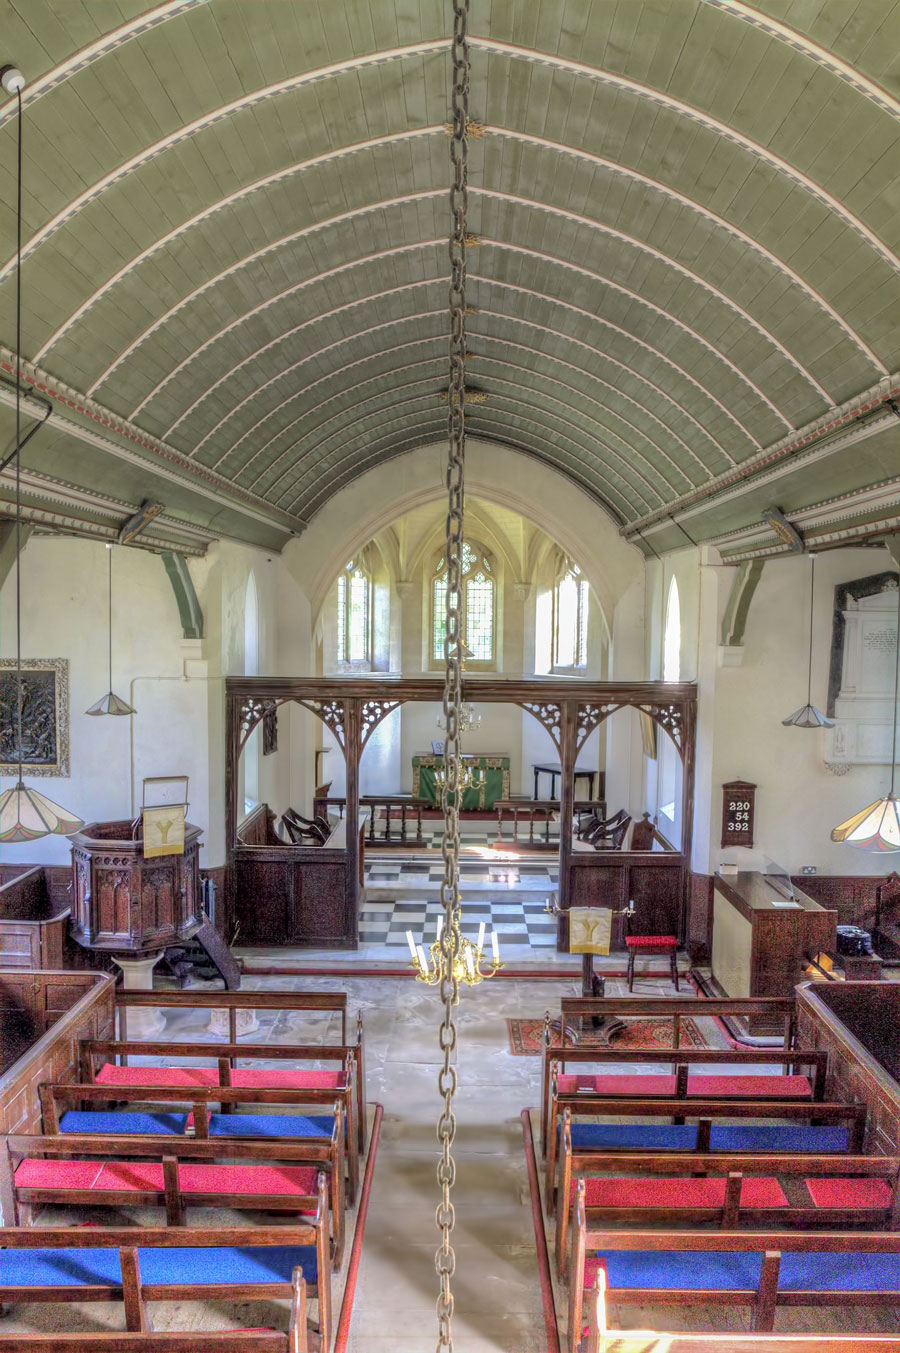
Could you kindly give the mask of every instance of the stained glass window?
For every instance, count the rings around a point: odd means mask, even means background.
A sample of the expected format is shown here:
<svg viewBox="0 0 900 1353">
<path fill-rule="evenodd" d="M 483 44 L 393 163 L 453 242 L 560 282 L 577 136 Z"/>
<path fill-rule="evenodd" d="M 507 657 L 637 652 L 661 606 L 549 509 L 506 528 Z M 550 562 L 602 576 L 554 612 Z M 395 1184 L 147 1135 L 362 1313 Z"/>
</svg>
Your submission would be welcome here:
<svg viewBox="0 0 900 1353">
<path fill-rule="evenodd" d="M 580 667 L 586 664 L 587 652 L 588 584 L 580 575 L 582 570 L 576 565 L 571 565 L 554 588 L 553 644 L 553 665 L 560 667 Z"/>
<path fill-rule="evenodd" d="M 478 546 L 465 541 L 462 548 L 461 631 L 464 644 L 471 650 L 472 660 L 482 662 L 493 662 L 495 658 L 494 634 L 496 589 L 490 561 Z M 432 658 L 435 663 L 443 662 L 446 630 L 447 574 L 445 559 L 441 558 L 437 565 L 432 587 Z"/>
<path fill-rule="evenodd" d="M 351 560 L 338 578 L 337 623 L 337 662 L 365 665 L 371 663 L 371 580 L 365 571 Z"/>
</svg>

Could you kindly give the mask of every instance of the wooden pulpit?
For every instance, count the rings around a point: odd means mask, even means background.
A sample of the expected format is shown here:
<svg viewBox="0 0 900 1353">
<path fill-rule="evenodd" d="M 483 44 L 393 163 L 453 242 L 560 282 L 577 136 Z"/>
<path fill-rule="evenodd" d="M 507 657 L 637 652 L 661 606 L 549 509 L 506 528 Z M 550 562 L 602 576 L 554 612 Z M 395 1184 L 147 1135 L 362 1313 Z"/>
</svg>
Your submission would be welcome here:
<svg viewBox="0 0 900 1353">
<path fill-rule="evenodd" d="M 70 934 L 80 945 L 127 957 L 158 955 L 167 947 L 192 936 L 203 919 L 200 896 L 199 853 L 200 828 L 186 823 L 184 853 L 145 857 L 143 839 L 135 839 L 130 821 L 91 822 L 73 836 L 74 901 Z"/>
</svg>

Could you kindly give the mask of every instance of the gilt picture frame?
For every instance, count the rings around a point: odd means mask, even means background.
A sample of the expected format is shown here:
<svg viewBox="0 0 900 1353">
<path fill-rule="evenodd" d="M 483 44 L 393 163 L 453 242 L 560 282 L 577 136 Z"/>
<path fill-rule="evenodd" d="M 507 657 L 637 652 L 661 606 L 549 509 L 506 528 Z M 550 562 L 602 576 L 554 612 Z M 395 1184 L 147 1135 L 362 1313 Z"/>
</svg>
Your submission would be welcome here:
<svg viewBox="0 0 900 1353">
<path fill-rule="evenodd" d="M 69 777 L 69 663 L 65 658 L 34 659 L 22 658 L 21 663 L 22 718 L 22 771 L 29 776 Z M 19 688 L 16 659 L 0 659 L 0 776 L 19 775 L 17 706 Z"/>
</svg>

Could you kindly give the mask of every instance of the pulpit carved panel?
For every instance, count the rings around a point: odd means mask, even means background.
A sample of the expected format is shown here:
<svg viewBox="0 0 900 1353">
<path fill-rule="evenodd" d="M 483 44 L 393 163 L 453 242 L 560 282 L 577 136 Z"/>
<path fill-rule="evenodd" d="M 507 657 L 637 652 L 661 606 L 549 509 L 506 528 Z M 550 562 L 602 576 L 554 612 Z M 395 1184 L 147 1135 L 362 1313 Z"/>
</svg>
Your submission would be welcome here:
<svg viewBox="0 0 900 1353">
<path fill-rule="evenodd" d="M 199 908 L 199 828 L 186 825 L 184 854 L 144 859 L 141 841 L 125 839 L 130 823 L 91 823 L 75 837 L 75 893 L 72 930 L 73 939 L 85 946 L 124 955 L 149 953 L 194 934 L 202 918 Z"/>
</svg>

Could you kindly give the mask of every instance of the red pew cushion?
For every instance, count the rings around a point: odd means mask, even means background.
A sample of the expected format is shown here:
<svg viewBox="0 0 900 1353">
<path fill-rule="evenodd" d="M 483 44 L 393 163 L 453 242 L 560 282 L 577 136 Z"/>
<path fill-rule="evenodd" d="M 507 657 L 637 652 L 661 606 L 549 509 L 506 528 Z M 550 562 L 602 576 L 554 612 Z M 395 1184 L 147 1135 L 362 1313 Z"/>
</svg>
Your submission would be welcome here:
<svg viewBox="0 0 900 1353">
<path fill-rule="evenodd" d="M 613 1096 L 673 1096 L 676 1090 L 676 1076 L 662 1074 L 623 1074 L 579 1075 L 566 1073 L 558 1075 L 558 1090 L 563 1094 L 582 1092 Z"/>
<path fill-rule="evenodd" d="M 874 1178 L 815 1178 L 804 1181 L 815 1206 L 821 1207 L 847 1209 L 864 1208 L 887 1208 L 892 1202 L 892 1189 L 886 1180 Z"/>
<path fill-rule="evenodd" d="M 670 935 L 627 936 L 625 941 L 627 948 L 642 949 L 649 948 L 672 949 L 677 950 L 678 944 L 677 937 Z"/>
<path fill-rule="evenodd" d="M 631 1208 L 652 1207 L 679 1208 L 718 1208 L 725 1204 L 726 1178 L 675 1178 L 642 1176 L 633 1178 L 586 1178 L 585 1183 L 586 1206 Z M 751 1178 L 743 1179 L 741 1189 L 741 1203 L 744 1207 L 765 1208 L 788 1207 L 788 1200 L 776 1178 Z M 574 1198 L 575 1184 L 574 1180 L 572 1190 Z"/>
<path fill-rule="evenodd" d="M 145 1161 L 133 1162 L 110 1162 L 104 1165 L 100 1175 L 94 1186 L 99 1191 L 109 1190 L 163 1191 L 163 1169 L 161 1163 Z"/>
<path fill-rule="evenodd" d="M 258 1165 L 232 1166 L 197 1164 L 184 1164 L 179 1167 L 179 1184 L 183 1193 L 226 1194 L 269 1194 L 283 1196 L 315 1196 L 317 1184 L 317 1171 L 315 1167 L 300 1167 Z"/>
<path fill-rule="evenodd" d="M 342 1071 L 330 1071 L 295 1069 L 240 1068 L 232 1070 L 231 1079 L 233 1087 L 252 1088 L 340 1089 L 347 1088 L 347 1074 Z"/>
<path fill-rule="evenodd" d="M 50 1188 L 91 1189 L 103 1168 L 103 1161 L 78 1161 L 30 1159 L 23 1159 L 15 1170 L 15 1182 L 17 1187 L 28 1188 Z"/>
<path fill-rule="evenodd" d="M 164 1188 L 162 1163 L 146 1161 L 127 1162 L 23 1160 L 16 1171 L 16 1186 L 109 1191 L 162 1192 Z M 182 1193 L 223 1194 L 269 1194 L 283 1196 L 315 1196 L 317 1184 L 317 1167 L 255 1165 L 179 1164 L 179 1183 Z"/>
<path fill-rule="evenodd" d="M 722 1096 L 748 1098 L 772 1098 L 809 1099 L 813 1093 L 808 1077 L 800 1075 L 715 1075 L 689 1074 L 687 1095 L 699 1097 L 713 1097 Z"/>
<path fill-rule="evenodd" d="M 101 1067 L 95 1078 L 97 1083 L 115 1085 L 180 1086 L 206 1086 L 219 1084 L 217 1068 L 207 1067 L 159 1067 L 121 1066 L 107 1063 Z"/>
</svg>

